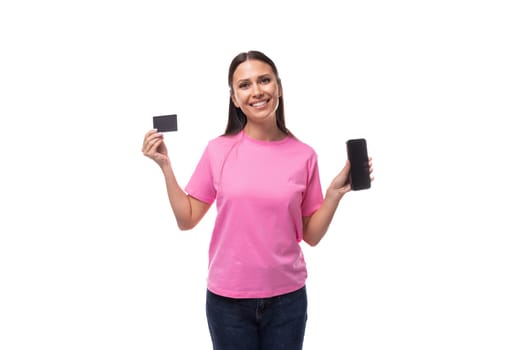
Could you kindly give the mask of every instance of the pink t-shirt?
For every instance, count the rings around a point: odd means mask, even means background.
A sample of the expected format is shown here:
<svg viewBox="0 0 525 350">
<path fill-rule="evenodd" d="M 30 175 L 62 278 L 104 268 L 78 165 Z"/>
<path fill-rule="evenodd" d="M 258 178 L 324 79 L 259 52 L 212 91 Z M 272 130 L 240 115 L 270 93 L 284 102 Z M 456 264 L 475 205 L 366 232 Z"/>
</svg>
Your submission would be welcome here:
<svg viewBox="0 0 525 350">
<path fill-rule="evenodd" d="M 209 249 L 208 289 L 216 294 L 236 298 L 263 298 L 291 292 L 304 286 L 307 275 L 306 265 L 299 243 L 302 239 L 302 217 L 312 215 L 321 205 L 323 198 L 318 169 L 317 156 L 313 149 L 292 136 L 274 142 L 255 140 L 242 131 L 236 135 L 218 137 L 209 142 L 186 188 L 188 194 L 209 204 L 216 200 L 217 215 Z"/>
</svg>

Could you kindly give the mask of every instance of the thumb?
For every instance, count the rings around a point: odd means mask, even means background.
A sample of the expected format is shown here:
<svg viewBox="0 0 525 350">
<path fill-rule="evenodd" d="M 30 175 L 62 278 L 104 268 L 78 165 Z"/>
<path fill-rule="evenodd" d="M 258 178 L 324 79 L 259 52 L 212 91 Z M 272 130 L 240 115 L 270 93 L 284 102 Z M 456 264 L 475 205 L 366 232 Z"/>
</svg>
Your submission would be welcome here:
<svg viewBox="0 0 525 350">
<path fill-rule="evenodd" d="M 346 175 L 346 177 L 349 173 L 351 165 L 350 164 L 349 160 L 346 160 L 346 161 L 345 165 L 341 171 L 340 170 L 339 176 L 343 176 Z"/>
<path fill-rule="evenodd" d="M 347 160 L 344 167 L 342 169 L 339 173 L 334 179 L 333 183 L 336 188 L 341 188 L 349 186 L 349 180 L 350 162 Z"/>
</svg>

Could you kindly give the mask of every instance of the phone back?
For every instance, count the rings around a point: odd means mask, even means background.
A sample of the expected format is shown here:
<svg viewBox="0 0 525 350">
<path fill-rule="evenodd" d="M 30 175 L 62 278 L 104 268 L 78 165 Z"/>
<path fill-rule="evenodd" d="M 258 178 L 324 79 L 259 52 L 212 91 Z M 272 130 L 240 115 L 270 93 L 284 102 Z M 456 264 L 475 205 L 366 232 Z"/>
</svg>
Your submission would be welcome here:
<svg viewBox="0 0 525 350">
<path fill-rule="evenodd" d="M 359 139 L 351 139 L 346 142 L 348 159 L 349 159 L 351 166 L 348 180 L 352 187 L 352 190 L 358 190 L 369 189 L 371 186 L 370 176 L 368 155 L 366 139 L 361 138 Z"/>
</svg>

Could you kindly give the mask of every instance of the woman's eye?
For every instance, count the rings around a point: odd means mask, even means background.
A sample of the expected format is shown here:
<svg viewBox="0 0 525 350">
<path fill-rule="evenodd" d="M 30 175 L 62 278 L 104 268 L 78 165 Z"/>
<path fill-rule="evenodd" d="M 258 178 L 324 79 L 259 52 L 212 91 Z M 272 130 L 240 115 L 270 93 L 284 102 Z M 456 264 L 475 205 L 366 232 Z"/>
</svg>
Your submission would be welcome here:
<svg viewBox="0 0 525 350">
<path fill-rule="evenodd" d="M 261 79 L 261 82 L 265 84 L 269 83 L 271 80 L 271 78 L 267 77 L 265 77 Z"/>
<path fill-rule="evenodd" d="M 239 88 L 241 89 L 245 89 L 250 85 L 247 83 L 241 83 L 240 85 L 239 83 Z"/>
</svg>

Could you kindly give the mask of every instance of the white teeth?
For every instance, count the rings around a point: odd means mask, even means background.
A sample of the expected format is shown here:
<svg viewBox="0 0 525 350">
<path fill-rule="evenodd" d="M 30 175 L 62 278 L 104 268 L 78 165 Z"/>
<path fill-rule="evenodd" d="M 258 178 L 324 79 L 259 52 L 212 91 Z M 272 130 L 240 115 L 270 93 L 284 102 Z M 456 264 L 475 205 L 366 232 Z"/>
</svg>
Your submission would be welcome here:
<svg viewBox="0 0 525 350">
<path fill-rule="evenodd" d="M 258 102 L 251 105 L 254 107 L 260 107 L 266 104 L 266 101 L 262 101 L 260 102 Z"/>
</svg>

